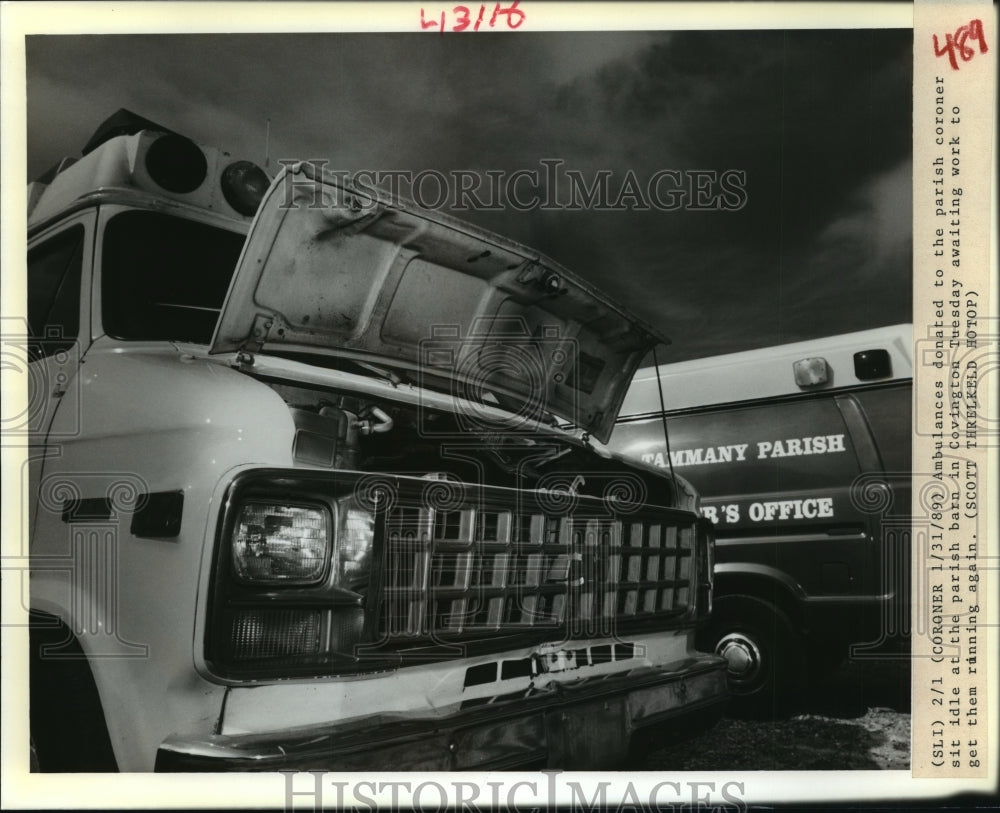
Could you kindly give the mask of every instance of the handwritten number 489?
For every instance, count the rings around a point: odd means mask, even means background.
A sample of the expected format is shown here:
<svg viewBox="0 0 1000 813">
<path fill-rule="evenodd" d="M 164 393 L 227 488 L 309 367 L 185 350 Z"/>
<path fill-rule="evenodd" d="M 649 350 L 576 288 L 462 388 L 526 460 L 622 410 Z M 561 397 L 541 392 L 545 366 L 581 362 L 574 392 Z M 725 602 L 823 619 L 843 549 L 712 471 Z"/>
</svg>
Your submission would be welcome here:
<svg viewBox="0 0 1000 813">
<path fill-rule="evenodd" d="M 952 68 L 958 71 L 959 67 L 956 57 L 956 52 L 963 62 L 969 62 L 976 53 L 967 41 L 978 41 L 980 55 L 989 51 L 984 37 L 982 24 L 981 20 L 975 19 L 968 24 L 957 29 L 953 36 L 950 32 L 945 35 L 944 46 L 940 45 L 937 35 L 932 35 L 935 55 L 939 57 L 947 54 Z"/>
<path fill-rule="evenodd" d="M 496 3 L 489 19 L 485 20 L 486 4 L 480 4 L 477 17 L 473 18 L 473 13 L 468 6 L 462 5 L 456 6 L 451 10 L 454 20 L 450 30 L 457 32 L 465 31 L 470 28 L 474 31 L 478 31 L 485 21 L 491 28 L 496 26 L 497 20 L 501 17 L 505 17 L 508 28 L 513 29 L 518 29 L 525 20 L 525 13 L 522 9 L 518 8 L 519 0 L 515 0 L 505 8 L 500 2 Z M 426 19 L 425 10 L 421 6 L 420 13 L 420 20 L 421 30 L 425 30 L 437 28 L 442 33 L 446 30 L 447 18 L 447 12 L 442 10 L 438 18 Z"/>
</svg>

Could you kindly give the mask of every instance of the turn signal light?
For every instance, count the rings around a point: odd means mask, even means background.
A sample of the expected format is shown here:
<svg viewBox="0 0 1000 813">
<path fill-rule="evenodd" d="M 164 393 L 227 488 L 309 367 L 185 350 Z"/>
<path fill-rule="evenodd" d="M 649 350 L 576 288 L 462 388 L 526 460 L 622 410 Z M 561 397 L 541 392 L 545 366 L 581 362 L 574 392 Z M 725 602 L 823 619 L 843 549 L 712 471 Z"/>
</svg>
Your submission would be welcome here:
<svg viewBox="0 0 1000 813">
<path fill-rule="evenodd" d="M 310 655 L 319 652 L 321 623 L 321 612 L 312 610 L 270 610 L 253 609 L 238 612 L 233 619 L 232 636 L 233 658 L 238 661 L 267 659 Z"/>
</svg>

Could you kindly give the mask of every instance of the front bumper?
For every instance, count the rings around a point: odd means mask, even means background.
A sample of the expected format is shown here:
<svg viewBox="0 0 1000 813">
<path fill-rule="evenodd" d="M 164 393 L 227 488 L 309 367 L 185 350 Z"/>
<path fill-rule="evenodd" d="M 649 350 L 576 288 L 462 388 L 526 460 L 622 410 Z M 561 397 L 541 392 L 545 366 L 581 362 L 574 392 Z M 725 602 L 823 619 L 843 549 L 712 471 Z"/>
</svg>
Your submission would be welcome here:
<svg viewBox="0 0 1000 813">
<path fill-rule="evenodd" d="M 221 735 L 193 738 L 174 735 L 161 744 L 156 759 L 156 771 L 238 771 L 257 770 L 402 771 L 503 770 L 553 768 L 582 770 L 615 767 L 625 760 L 633 734 L 656 732 L 658 740 L 681 741 L 722 717 L 727 699 L 725 661 L 715 656 L 699 654 L 667 668 L 641 667 L 622 674 L 554 684 L 521 696 L 458 709 L 445 716 L 375 715 L 347 723 L 291 729 L 263 734 Z"/>
</svg>

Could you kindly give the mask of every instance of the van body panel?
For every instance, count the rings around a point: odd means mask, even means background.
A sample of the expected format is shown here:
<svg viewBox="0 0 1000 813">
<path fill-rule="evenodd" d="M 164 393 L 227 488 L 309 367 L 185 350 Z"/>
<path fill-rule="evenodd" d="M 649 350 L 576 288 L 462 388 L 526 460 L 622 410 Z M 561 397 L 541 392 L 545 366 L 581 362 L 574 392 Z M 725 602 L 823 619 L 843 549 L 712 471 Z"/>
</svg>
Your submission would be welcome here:
<svg viewBox="0 0 1000 813">
<path fill-rule="evenodd" d="M 749 600 L 759 601 L 781 615 L 796 652 L 813 651 L 815 662 L 831 663 L 853 651 L 855 657 L 908 645 L 912 381 L 909 325 L 875 330 L 672 365 L 638 373 L 609 445 L 612 449 L 685 476 L 701 494 L 703 514 L 714 523 L 717 536 L 716 595 L 719 605 L 745 611 Z M 869 359 L 884 350 L 892 365 L 878 380 L 861 381 L 855 374 L 856 358 Z M 809 359 L 813 369 L 824 369 L 830 380 L 820 386 L 803 388 L 795 381 L 795 361 Z M 734 660 L 740 663 L 754 648 L 739 637 Z M 770 689 L 748 684 L 742 687 L 748 701 Z M 724 614 L 716 613 L 712 624 L 725 643 Z M 658 405 L 660 386 L 666 403 L 667 439 Z"/>
</svg>

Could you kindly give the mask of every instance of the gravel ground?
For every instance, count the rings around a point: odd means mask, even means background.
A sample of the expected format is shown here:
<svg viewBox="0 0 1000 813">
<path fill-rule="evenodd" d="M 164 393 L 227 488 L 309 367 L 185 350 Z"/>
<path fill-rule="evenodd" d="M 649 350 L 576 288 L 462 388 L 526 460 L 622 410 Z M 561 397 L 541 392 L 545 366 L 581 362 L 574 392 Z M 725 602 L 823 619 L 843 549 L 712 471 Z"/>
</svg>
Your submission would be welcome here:
<svg viewBox="0 0 1000 813">
<path fill-rule="evenodd" d="M 725 718 L 717 726 L 694 739 L 649 753 L 636 770 L 836 770 L 867 769 L 905 770 L 909 768 L 910 734 L 910 664 L 907 658 L 850 662 L 814 688 L 808 696 L 803 697 L 796 712 L 786 719 L 774 721 L 753 721 Z"/>
</svg>

